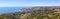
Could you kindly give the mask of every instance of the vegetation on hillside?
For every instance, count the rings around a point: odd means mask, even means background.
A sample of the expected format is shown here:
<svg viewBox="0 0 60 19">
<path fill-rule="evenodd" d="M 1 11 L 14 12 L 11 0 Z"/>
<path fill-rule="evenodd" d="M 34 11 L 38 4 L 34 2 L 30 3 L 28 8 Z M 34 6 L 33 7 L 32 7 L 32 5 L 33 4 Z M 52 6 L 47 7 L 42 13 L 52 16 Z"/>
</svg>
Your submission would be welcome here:
<svg viewBox="0 0 60 19">
<path fill-rule="evenodd" d="M 60 13 L 54 13 L 53 9 L 49 9 L 52 7 L 34 7 L 30 9 L 29 8 L 27 9 L 21 9 L 21 11 L 17 12 L 9 13 L 0 15 L 0 19 L 60 19 Z"/>
</svg>

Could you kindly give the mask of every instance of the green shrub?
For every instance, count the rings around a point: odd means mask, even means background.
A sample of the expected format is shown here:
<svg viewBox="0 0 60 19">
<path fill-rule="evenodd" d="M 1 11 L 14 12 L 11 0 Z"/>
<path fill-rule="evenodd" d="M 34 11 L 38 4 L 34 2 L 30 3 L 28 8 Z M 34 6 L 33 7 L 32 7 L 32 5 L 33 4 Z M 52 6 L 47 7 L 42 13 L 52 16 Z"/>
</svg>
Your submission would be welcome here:
<svg viewBox="0 0 60 19">
<path fill-rule="evenodd" d="M 43 19 L 43 16 L 37 16 L 37 19 Z"/>
</svg>

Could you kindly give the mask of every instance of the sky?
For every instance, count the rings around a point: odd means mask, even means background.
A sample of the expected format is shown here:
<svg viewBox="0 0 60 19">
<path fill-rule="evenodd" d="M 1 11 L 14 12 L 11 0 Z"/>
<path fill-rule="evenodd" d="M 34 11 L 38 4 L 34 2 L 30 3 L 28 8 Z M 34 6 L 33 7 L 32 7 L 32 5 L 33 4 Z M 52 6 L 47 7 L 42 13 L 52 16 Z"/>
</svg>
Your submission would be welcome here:
<svg viewBox="0 0 60 19">
<path fill-rule="evenodd" d="M 12 6 L 60 6 L 60 0 L 0 0 L 0 7 Z"/>
</svg>

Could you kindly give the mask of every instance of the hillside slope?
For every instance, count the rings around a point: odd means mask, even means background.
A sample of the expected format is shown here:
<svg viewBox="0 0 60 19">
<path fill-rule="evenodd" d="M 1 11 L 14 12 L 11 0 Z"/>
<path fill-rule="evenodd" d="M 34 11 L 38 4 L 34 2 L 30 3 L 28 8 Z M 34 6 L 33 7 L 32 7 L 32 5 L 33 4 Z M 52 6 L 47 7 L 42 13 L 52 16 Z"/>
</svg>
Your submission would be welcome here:
<svg viewBox="0 0 60 19">
<path fill-rule="evenodd" d="M 21 10 L 17 12 L 13 12 L 5 14 L 0 15 L 0 19 L 60 19 L 60 14 L 59 16 L 60 12 L 58 13 L 55 11 L 53 10 L 58 9 L 60 10 L 60 8 L 58 7 L 33 7 L 31 8 L 25 8 L 19 9 Z"/>
</svg>

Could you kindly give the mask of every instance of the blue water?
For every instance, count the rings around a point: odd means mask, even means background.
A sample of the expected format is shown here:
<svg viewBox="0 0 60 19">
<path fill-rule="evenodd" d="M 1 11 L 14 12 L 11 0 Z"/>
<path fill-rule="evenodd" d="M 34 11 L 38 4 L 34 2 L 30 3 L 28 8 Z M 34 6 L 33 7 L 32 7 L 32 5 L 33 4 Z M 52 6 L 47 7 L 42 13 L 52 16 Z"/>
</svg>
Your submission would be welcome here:
<svg viewBox="0 0 60 19">
<path fill-rule="evenodd" d="M 15 12 L 20 10 L 20 8 L 30 8 L 28 7 L 0 7 L 0 14 L 11 12 Z"/>
</svg>

